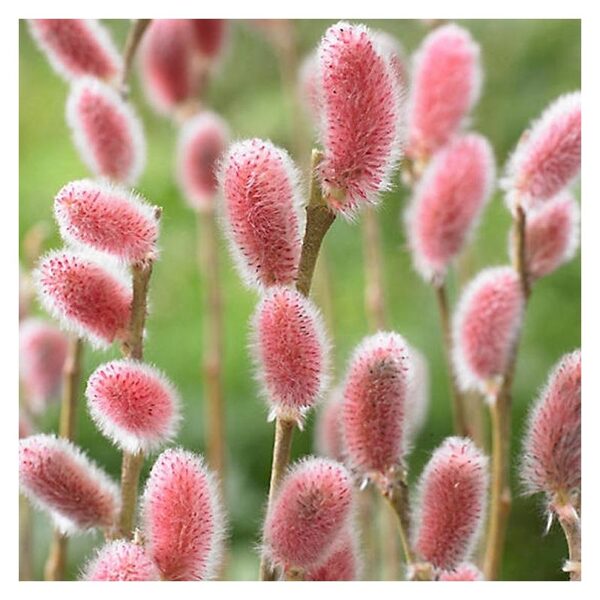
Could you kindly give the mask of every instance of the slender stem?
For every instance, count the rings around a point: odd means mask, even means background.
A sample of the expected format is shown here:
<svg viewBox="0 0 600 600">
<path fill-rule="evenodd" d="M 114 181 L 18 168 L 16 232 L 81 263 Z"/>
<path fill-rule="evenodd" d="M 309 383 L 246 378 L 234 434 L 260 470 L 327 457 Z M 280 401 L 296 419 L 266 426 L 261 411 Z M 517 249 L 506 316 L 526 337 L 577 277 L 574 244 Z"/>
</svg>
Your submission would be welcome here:
<svg viewBox="0 0 600 600">
<path fill-rule="evenodd" d="M 305 233 L 301 253 L 296 289 L 305 296 L 309 295 L 318 254 L 324 237 L 335 218 L 334 214 L 329 210 L 322 197 L 320 184 L 316 176 L 316 169 L 322 158 L 322 153 L 313 149 L 311 164 L 312 173 L 308 204 L 306 208 L 307 216 Z M 275 435 L 270 483 L 267 508 L 267 513 L 272 505 L 275 494 L 289 462 L 293 432 L 295 423 L 278 417 L 275 424 Z M 259 575 L 261 580 L 274 580 L 275 574 L 264 555 L 262 555 Z"/>
<path fill-rule="evenodd" d="M 62 395 L 59 426 L 59 436 L 72 441 L 75 436 L 75 429 L 77 410 L 78 392 L 81 370 L 82 348 L 82 340 L 73 334 L 69 339 L 66 359 L 63 367 L 62 386 Z M 64 579 L 66 563 L 68 540 L 59 530 L 54 529 L 48 557 L 44 569 L 45 579 L 49 581 L 59 581 Z"/>
<path fill-rule="evenodd" d="M 581 521 L 576 509 L 571 503 L 567 503 L 552 507 L 557 515 L 567 541 L 569 552 L 569 558 L 563 570 L 569 573 L 571 581 L 581 581 Z"/>
<path fill-rule="evenodd" d="M 19 581 L 31 581 L 33 578 L 33 542 L 32 513 L 31 506 L 28 499 L 20 493 L 19 498 Z"/>
<path fill-rule="evenodd" d="M 218 473 L 222 488 L 225 480 L 225 410 L 223 396 L 221 355 L 223 355 L 223 330 L 222 297 L 219 270 L 218 241 L 216 217 L 214 211 L 198 212 L 198 256 L 205 289 L 203 319 L 204 344 L 202 369 L 204 376 L 207 418 L 206 423 L 207 454 L 210 467 Z"/>
<path fill-rule="evenodd" d="M 315 267 L 322 242 L 325 235 L 335 220 L 335 214 L 329 209 L 322 196 L 320 184 L 317 178 L 316 170 L 323 157 L 321 152 L 313 149 L 311 163 L 311 181 L 309 195 L 309 201 L 306 207 L 306 226 L 301 253 L 298 276 L 296 287 L 304 296 L 308 296 L 310 291 Z"/>
<path fill-rule="evenodd" d="M 129 92 L 128 81 L 132 68 L 135 55 L 142 38 L 152 19 L 133 19 L 127 36 L 123 52 L 123 69 L 119 86 L 120 93 L 123 97 L 127 97 Z"/>
<path fill-rule="evenodd" d="M 489 516 L 484 561 L 484 573 L 487 580 L 496 580 L 500 576 L 507 526 L 512 500 L 510 485 L 511 419 L 512 397 L 512 387 L 515 375 L 518 347 L 522 331 L 522 324 L 515 340 L 499 390 L 490 400 L 491 439 L 492 447 L 492 473 Z M 519 275 L 525 304 L 530 296 L 530 287 L 525 258 L 526 238 L 526 214 L 522 208 L 517 206 L 513 219 L 514 266 Z"/>
<path fill-rule="evenodd" d="M 447 295 L 446 285 L 443 280 L 440 284 L 434 284 L 434 289 L 438 307 L 443 338 L 443 345 L 451 395 L 452 406 L 455 432 L 461 436 L 470 436 L 470 432 L 466 419 L 462 395 L 458 389 L 454 375 L 451 357 L 452 353 L 452 340 L 450 320 L 450 313 Z"/>
<path fill-rule="evenodd" d="M 295 422 L 277 418 L 275 424 L 275 432 L 273 452 L 268 501 L 268 508 L 272 505 L 277 489 L 284 475 L 290 460 L 291 448 L 294 427 Z M 271 581 L 275 580 L 276 575 L 264 554 L 261 559 L 260 570 L 260 581 Z"/>
<path fill-rule="evenodd" d="M 147 313 L 147 299 L 150 279 L 153 268 L 153 258 L 149 257 L 131 265 L 133 291 L 128 338 L 121 348 L 125 357 L 140 361 L 143 359 L 143 338 Z M 134 527 L 140 473 L 143 465 L 144 457 L 143 452 L 133 453 L 123 450 L 121 477 L 121 512 L 119 516 L 118 533 L 120 537 L 131 538 Z M 155 218 L 159 220 L 163 210 L 156 206 L 155 211 Z"/>
</svg>

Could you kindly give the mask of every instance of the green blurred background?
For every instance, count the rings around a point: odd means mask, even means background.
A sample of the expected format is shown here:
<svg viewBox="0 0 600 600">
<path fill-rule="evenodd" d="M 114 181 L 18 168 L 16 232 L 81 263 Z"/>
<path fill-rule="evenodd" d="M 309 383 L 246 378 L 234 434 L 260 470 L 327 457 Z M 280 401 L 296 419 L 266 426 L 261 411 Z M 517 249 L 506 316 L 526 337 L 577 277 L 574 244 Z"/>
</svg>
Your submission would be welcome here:
<svg viewBox="0 0 600 600">
<path fill-rule="evenodd" d="M 163 206 L 161 258 L 156 265 L 150 293 L 152 309 L 148 322 L 146 358 L 164 370 L 177 385 L 184 400 L 184 420 L 177 443 L 195 451 L 204 452 L 202 393 L 200 374 L 201 324 L 201 287 L 195 259 L 196 221 L 172 179 L 177 128 L 149 110 L 135 74 L 131 99 L 142 116 L 148 141 L 148 164 L 138 188 L 150 201 Z M 481 45 L 485 76 L 482 97 L 473 114 L 472 127 L 491 139 L 500 167 L 528 122 L 559 94 L 580 88 L 580 22 L 547 20 L 461 21 Z M 225 381 L 227 408 L 228 492 L 231 544 L 228 579 L 256 579 L 256 548 L 269 476 L 273 426 L 266 423 L 266 411 L 253 380 L 247 345 L 248 321 L 258 297 L 242 286 L 223 244 L 221 248 L 226 320 Z M 51 232 L 47 248 L 61 246 L 52 217 L 52 197 L 65 182 L 89 176 L 75 150 L 64 119 L 67 85 L 56 76 L 31 41 L 25 23 L 20 23 L 20 240 L 32 225 L 44 221 Z M 399 218 L 409 196 L 396 177 L 394 189 L 384 196 L 379 215 L 383 237 L 387 295 L 391 326 L 427 355 L 431 372 L 431 405 L 428 420 L 410 456 L 411 479 L 415 479 L 431 452 L 451 431 L 451 416 L 436 307 L 432 293 L 413 272 Z M 232 21 L 230 47 L 209 91 L 208 103 L 228 120 L 235 138 L 264 137 L 289 149 L 293 148 L 290 106 L 283 91 L 274 49 L 252 25 Z M 580 345 L 580 256 L 536 285 L 529 307 L 514 391 L 513 459 L 517 460 L 526 412 L 554 362 L 564 353 Z M 351 350 L 368 331 L 364 307 L 364 280 L 360 225 L 336 222 L 324 244 L 331 275 L 335 375 L 338 379 Z M 514 509 L 511 516 L 503 578 L 508 579 L 563 579 L 560 567 L 567 551 L 561 532 L 556 525 L 546 537 L 540 498 L 521 498 L 515 476 Z M 510 220 L 499 192 L 490 203 L 465 262 L 470 272 L 507 261 L 507 234 Z M 119 477 L 120 454 L 96 431 L 83 405 L 79 413 L 78 442 L 115 477 Z M 364 23 L 395 35 L 411 53 L 428 31 L 421 21 L 383 20 Z M 315 47 L 330 21 L 295 21 L 300 57 Z M 47 518 L 35 513 L 35 576 L 40 579 L 50 533 Z M 100 538 L 89 535 L 76 538 L 70 546 L 69 571 L 73 577 Z M 294 457 L 313 452 L 313 416 L 304 432 L 294 438 Z M 84 379 L 100 363 L 118 355 L 117 349 L 103 354 L 85 348 Z M 128 26 L 125 21 L 107 21 L 117 43 L 122 46 Z M 45 431 L 56 430 L 58 407 L 53 405 L 39 425 Z M 457 284 L 454 277 L 451 283 L 452 302 L 456 299 Z"/>
</svg>

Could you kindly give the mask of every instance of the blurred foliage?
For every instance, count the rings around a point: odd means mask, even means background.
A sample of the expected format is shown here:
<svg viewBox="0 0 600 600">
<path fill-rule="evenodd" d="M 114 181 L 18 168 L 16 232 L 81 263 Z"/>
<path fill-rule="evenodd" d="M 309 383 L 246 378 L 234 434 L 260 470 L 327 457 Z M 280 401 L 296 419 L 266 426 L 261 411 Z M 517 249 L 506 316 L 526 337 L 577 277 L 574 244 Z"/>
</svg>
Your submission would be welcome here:
<svg viewBox="0 0 600 600">
<path fill-rule="evenodd" d="M 185 417 L 178 443 L 196 451 L 204 451 L 202 393 L 200 374 L 201 324 L 201 285 L 195 260 L 196 220 L 184 203 L 172 176 L 177 128 L 148 109 L 136 76 L 131 99 L 142 116 L 148 140 L 148 163 L 138 189 L 153 202 L 163 206 L 161 253 L 151 285 L 151 312 L 148 324 L 146 358 L 164 370 L 176 383 L 183 397 Z M 462 22 L 481 44 L 485 78 L 482 97 L 472 116 L 472 127 L 492 139 L 500 167 L 527 124 L 557 95 L 580 87 L 580 21 L 491 20 Z M 226 320 L 225 382 L 227 406 L 228 492 L 232 551 L 228 578 L 253 579 L 257 573 L 256 547 L 269 475 L 273 427 L 265 422 L 266 410 L 257 393 L 247 350 L 247 324 L 257 296 L 243 287 L 223 246 L 221 250 Z M 24 23 L 20 27 L 20 240 L 30 227 L 41 221 L 53 232 L 47 247 L 60 246 L 52 215 L 52 197 L 65 182 L 89 175 L 74 149 L 64 116 L 67 87 L 54 73 L 32 43 Z M 407 201 L 407 190 L 399 184 L 385 196 L 379 213 L 384 246 L 386 289 L 391 326 L 427 355 L 432 375 L 430 417 L 410 457 L 411 478 L 416 478 L 432 449 L 451 433 L 448 391 L 434 296 L 412 270 L 399 217 Z M 229 50 L 209 92 L 208 103 L 229 121 L 235 137 L 260 136 L 292 149 L 290 103 L 282 90 L 279 68 L 273 49 L 256 27 L 246 22 L 233 22 Z M 528 312 L 514 392 L 513 459 L 517 463 L 526 412 L 552 365 L 564 353 L 580 345 L 580 257 L 536 285 Z M 336 378 L 340 376 L 350 352 L 368 331 L 365 315 L 360 225 L 339 221 L 327 236 L 325 250 L 331 277 Z M 560 568 L 567 551 L 562 535 L 556 526 L 544 537 L 540 498 L 521 498 L 516 477 L 504 572 L 505 579 L 562 579 Z M 471 274 L 488 265 L 506 263 L 509 217 L 499 192 L 490 204 L 465 262 Z M 78 442 L 115 477 L 119 477 L 120 454 L 96 431 L 82 402 L 78 423 Z M 428 30 L 421 21 L 366 21 L 369 26 L 394 34 L 411 53 Z M 329 21 L 296 21 L 300 57 L 315 47 Z M 40 577 L 49 534 L 46 517 L 37 515 L 35 536 L 36 576 Z M 88 536 L 75 539 L 70 548 L 70 574 L 75 577 L 83 558 L 100 539 Z M 303 433 L 295 436 L 293 451 L 295 458 L 313 451 L 313 417 Z M 84 378 L 101 362 L 118 355 L 116 350 L 102 354 L 85 349 Z M 44 431 L 56 430 L 58 409 L 53 406 L 39 426 Z M 127 22 L 107 22 L 119 44 L 124 43 Z M 457 281 L 451 281 L 452 300 L 456 299 Z M 303 123 L 307 137 L 314 135 L 309 124 Z"/>
</svg>

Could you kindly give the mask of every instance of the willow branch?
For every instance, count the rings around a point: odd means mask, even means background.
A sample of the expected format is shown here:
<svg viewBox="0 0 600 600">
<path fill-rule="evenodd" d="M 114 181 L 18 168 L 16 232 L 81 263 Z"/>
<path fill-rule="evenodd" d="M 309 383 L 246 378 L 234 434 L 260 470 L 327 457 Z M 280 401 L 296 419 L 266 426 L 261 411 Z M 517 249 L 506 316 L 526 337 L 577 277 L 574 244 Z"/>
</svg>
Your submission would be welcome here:
<svg viewBox="0 0 600 600">
<path fill-rule="evenodd" d="M 129 93 L 129 87 L 128 83 L 134 60 L 135 55 L 142 38 L 152 19 L 133 19 L 129 29 L 123 52 L 123 69 L 119 86 L 120 93 L 125 99 Z"/>
<path fill-rule="evenodd" d="M 571 581 L 581 581 L 581 523 L 580 518 L 576 509 L 570 502 L 565 504 L 555 505 L 553 509 L 557 516 L 566 538 L 569 552 L 569 559 L 563 568 L 564 571 L 569 573 Z"/>
<path fill-rule="evenodd" d="M 59 427 L 59 436 L 69 440 L 74 439 L 77 410 L 78 392 L 81 370 L 82 348 L 82 340 L 75 335 L 71 335 L 68 343 L 67 356 L 63 367 L 62 384 L 62 394 Z M 49 581 L 57 581 L 64 580 L 67 554 L 68 540 L 58 529 L 54 529 L 48 557 L 44 569 L 44 578 Z"/>
</svg>

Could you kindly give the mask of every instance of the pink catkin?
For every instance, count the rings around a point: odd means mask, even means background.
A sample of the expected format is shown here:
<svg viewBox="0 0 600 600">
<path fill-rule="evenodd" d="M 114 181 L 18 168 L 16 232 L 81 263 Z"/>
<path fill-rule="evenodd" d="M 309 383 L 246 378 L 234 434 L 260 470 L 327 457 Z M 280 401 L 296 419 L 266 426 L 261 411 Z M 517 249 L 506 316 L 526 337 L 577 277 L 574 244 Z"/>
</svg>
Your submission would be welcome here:
<svg viewBox="0 0 600 600">
<path fill-rule="evenodd" d="M 478 99 L 481 86 L 480 49 L 466 30 L 454 24 L 450 24 L 436 29 L 425 38 L 413 61 L 411 90 L 408 105 L 408 142 L 407 155 L 416 160 L 425 160 L 449 141 L 461 126 L 466 116 Z"/>
<path fill-rule="evenodd" d="M 142 521 L 150 555 L 159 568 L 163 579 L 172 580 L 205 580 L 214 577 L 223 546 L 224 523 L 215 480 L 199 456 L 180 449 L 168 449 L 159 456 L 150 473 L 142 501 Z"/>
<path fill-rule="evenodd" d="M 90 561 L 80 579 L 86 581 L 155 581 L 160 580 L 160 574 L 156 566 L 146 553 L 143 547 L 135 543 L 123 540 L 116 540 L 105 544 L 98 552 L 95 558 Z"/>
<path fill-rule="evenodd" d="M 579 206 L 569 191 L 564 191 L 556 197 L 546 202 L 537 209 L 528 211 L 526 223 L 526 262 L 528 275 L 533 279 L 538 279 L 551 273 L 565 263 L 572 259 L 576 252 L 579 244 Z M 509 247 L 513 261 L 516 246 L 511 238 Z"/>
<path fill-rule="evenodd" d="M 307 458 L 292 467 L 282 482 L 274 502 L 270 508 L 265 520 L 263 539 L 267 555 L 274 564 L 287 569 L 292 567 L 305 569 L 315 567 L 324 560 L 335 547 L 338 538 L 348 525 L 352 513 L 353 493 L 351 477 L 345 468 L 340 464 L 327 459 Z"/>
<path fill-rule="evenodd" d="M 191 19 L 190 22 L 193 32 L 193 37 L 196 49 L 199 54 L 209 60 L 215 60 L 221 55 L 224 49 L 227 35 L 228 25 L 227 20 L 223 19 Z"/>
<path fill-rule="evenodd" d="M 218 182 L 217 165 L 226 149 L 229 137 L 229 128 L 222 118 L 213 113 L 206 111 L 185 122 L 181 129 L 178 145 L 177 163 L 178 179 L 186 200 L 192 209 L 203 212 L 213 210 L 218 189 Z"/>
<path fill-rule="evenodd" d="M 50 63 L 57 73 L 67 80 L 71 80 L 88 75 L 111 81 L 115 79 L 122 69 L 122 60 L 107 30 L 96 20 L 72 19 L 30 19 L 29 24 L 31 33 L 40 48 L 46 55 Z"/>
<path fill-rule="evenodd" d="M 415 267 L 425 280 L 443 280 L 450 263 L 464 247 L 477 223 L 491 192 L 495 174 L 493 151 L 488 141 L 480 135 L 468 134 L 452 141 L 432 159 L 417 187 L 406 214 L 407 233 Z"/>
<path fill-rule="evenodd" d="M 453 361 L 459 385 L 463 390 L 476 389 L 484 393 L 494 393 L 495 388 L 506 369 L 522 320 L 524 300 L 518 275 L 511 267 L 497 267 L 483 270 L 468 284 L 461 297 L 453 319 Z"/>
<path fill-rule="evenodd" d="M 179 422 L 179 399 L 174 387 L 163 374 L 154 368 L 133 360 L 117 360 L 102 365 L 90 376 L 85 393 L 92 418 L 104 435 L 110 439 L 120 448 L 133 453 L 153 450 L 174 437 Z"/>
<path fill-rule="evenodd" d="M 98 527 L 107 528 L 114 524 L 119 508 L 119 493 L 116 484 L 73 444 L 67 440 L 44 434 L 39 434 L 20 440 L 19 461 L 20 485 L 25 494 L 41 508 L 50 513 L 57 526 L 66 533 Z"/>
<path fill-rule="evenodd" d="M 409 351 L 406 343 L 399 334 L 380 332 L 363 340 L 353 353 L 343 385 L 343 409 L 342 418 L 345 447 L 350 464 L 362 475 L 374 473 L 384 474 L 401 461 L 406 445 L 406 420 L 408 391 Z"/>
<path fill-rule="evenodd" d="M 32 413 L 39 414 L 46 408 L 49 401 L 58 395 L 60 388 L 63 369 L 67 353 L 68 343 L 67 336 L 55 326 L 36 318 L 27 318 L 20 323 L 19 332 L 19 360 L 20 378 L 24 387 L 26 404 Z"/>
<path fill-rule="evenodd" d="M 352 216 L 362 203 L 377 203 L 379 193 L 389 187 L 391 174 L 399 157 L 400 113 L 400 91 L 397 78 L 386 56 L 379 53 L 369 31 L 364 26 L 356 26 L 341 22 L 329 28 L 322 39 L 318 50 L 322 140 L 326 153 L 318 171 L 326 201 L 332 209 L 346 216 Z"/>
<path fill-rule="evenodd" d="M 431 563 L 436 568 L 447 570 L 455 568 L 470 556 L 483 522 L 488 484 L 488 460 L 468 438 L 451 437 L 446 439 L 435 452 L 422 473 L 419 486 L 419 508 L 414 543 L 415 550 L 421 559 Z"/>
<path fill-rule="evenodd" d="M 195 46 L 194 32 L 189 20 L 181 19 L 154 19 L 150 25 L 142 41 L 140 48 L 140 63 L 142 78 L 147 98 L 158 113 L 171 115 L 177 107 L 195 96 L 197 89 L 197 85 L 193 62 Z"/>
<path fill-rule="evenodd" d="M 506 177 L 502 184 L 508 192 L 508 201 L 510 205 L 522 204 L 526 207 L 533 207 L 553 197 L 566 187 L 579 173 L 581 165 L 581 93 L 575 92 L 560 97 L 550 104 L 536 122 L 526 131 L 509 161 Z"/>
<path fill-rule="evenodd" d="M 159 233 L 158 221 L 155 213 L 156 209 L 148 204 L 140 197 L 133 193 L 120 188 L 105 185 L 88 180 L 80 180 L 65 185 L 57 194 L 54 201 L 54 211 L 63 239 L 71 244 L 88 246 L 96 250 L 108 253 L 126 262 L 133 262 L 152 257 L 156 254 L 156 245 Z"/>
<path fill-rule="evenodd" d="M 562 357 L 550 374 L 548 381 L 531 413 L 523 446 L 521 472 L 521 477 L 528 494 L 544 492 L 550 497 L 556 494 L 566 496 L 579 491 L 581 484 L 581 354 L 578 350 Z"/>
<path fill-rule="evenodd" d="M 242 278 L 247 284 L 260 287 L 293 283 L 297 276 L 301 247 L 301 237 L 300 192 L 297 171 L 288 154 L 267 141 L 253 139 L 240 142 L 231 146 L 222 166 L 220 180 L 224 198 L 225 229 L 230 242 L 230 249 Z"/>
<path fill-rule="evenodd" d="M 258 377 L 271 410 L 270 418 L 278 417 L 295 420 L 301 424 L 305 412 L 313 406 L 322 394 L 327 384 L 328 359 L 329 345 L 320 314 L 312 302 L 293 289 L 278 286 L 270 289 L 260 302 L 254 315 L 252 324 L 253 336 L 252 346 L 256 350 L 255 357 Z"/>
<path fill-rule="evenodd" d="M 112 271 L 93 259 L 67 250 L 59 250 L 48 253 L 41 261 L 34 274 L 38 295 L 45 308 L 67 328 L 86 338 L 97 347 L 106 347 L 114 341 L 125 339 L 129 324 L 132 295 L 130 283 L 116 270 Z"/>
<path fill-rule="evenodd" d="M 438 577 L 438 581 L 480 581 L 484 579 L 483 575 L 479 569 L 472 563 L 462 563 L 453 570 L 442 571 Z"/>
<path fill-rule="evenodd" d="M 342 426 L 343 401 L 342 390 L 337 387 L 331 394 L 320 410 L 318 414 L 315 431 L 316 433 L 315 445 L 319 454 L 328 458 L 342 462 L 345 456 Z"/>
<path fill-rule="evenodd" d="M 67 121 L 72 131 L 75 143 L 84 162 L 94 174 L 117 182 L 132 184 L 137 181 L 145 165 L 146 151 L 144 132 L 140 121 L 132 107 L 122 99 L 114 88 L 94 78 L 82 78 L 75 83 L 70 93 L 67 104 Z"/>
<path fill-rule="evenodd" d="M 336 548 L 332 551 L 327 559 L 322 563 L 308 571 L 305 575 L 304 579 L 308 581 L 353 581 L 359 579 L 360 569 L 360 560 L 357 540 L 355 536 L 349 532 L 341 534 Z"/>
</svg>

